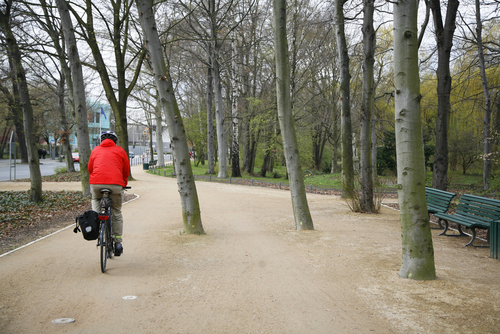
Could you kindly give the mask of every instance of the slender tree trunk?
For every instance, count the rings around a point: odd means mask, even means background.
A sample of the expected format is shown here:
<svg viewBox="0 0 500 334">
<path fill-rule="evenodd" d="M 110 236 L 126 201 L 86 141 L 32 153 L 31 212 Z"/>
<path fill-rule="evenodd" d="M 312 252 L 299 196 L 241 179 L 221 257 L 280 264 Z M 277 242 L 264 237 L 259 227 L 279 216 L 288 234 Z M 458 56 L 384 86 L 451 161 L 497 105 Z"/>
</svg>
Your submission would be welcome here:
<svg viewBox="0 0 500 334">
<path fill-rule="evenodd" d="M 217 139 L 218 155 L 219 165 L 218 178 L 227 178 L 227 152 L 225 128 L 225 121 L 223 105 L 222 94 L 222 87 L 220 77 L 220 67 L 217 55 L 217 51 L 212 54 L 212 65 L 214 72 L 214 84 L 216 113 L 216 125 Z M 214 47 L 214 49 L 218 49 L 218 47 Z"/>
<path fill-rule="evenodd" d="M 155 113 L 156 135 L 156 146 L 157 150 L 158 160 L 157 164 L 160 166 L 164 166 L 165 163 L 164 158 L 163 132 L 163 130 L 161 112 L 161 105 L 159 97 L 157 99 L 157 105 L 155 109 Z"/>
<path fill-rule="evenodd" d="M 7 55 L 13 66 L 17 86 L 19 90 L 19 95 L 21 106 L 23 113 L 23 120 L 27 151 L 30 176 L 30 200 L 34 202 L 42 202 L 42 180 L 39 165 L 39 159 L 36 145 L 37 141 L 33 134 L 33 113 L 25 71 L 22 65 L 21 58 L 21 53 L 16 39 L 11 29 L 11 16 L 12 2 L 8 1 L 0 10 L 0 29 L 3 33 L 7 49 Z"/>
<path fill-rule="evenodd" d="M 140 14 L 140 21 L 151 60 L 152 67 L 154 72 L 159 93 L 171 139 L 174 161 L 174 165 L 177 177 L 178 190 L 180 195 L 183 215 L 184 231 L 188 233 L 197 234 L 204 234 L 198 197 L 190 161 L 190 157 L 184 125 L 175 97 L 171 79 L 168 68 L 165 61 L 157 29 L 152 6 L 152 0 L 136 0 L 137 8 Z"/>
<path fill-rule="evenodd" d="M 363 72 L 362 106 L 360 116 L 360 123 L 361 127 L 360 134 L 361 192 L 360 205 L 363 212 L 373 213 L 374 209 L 373 194 L 373 181 L 371 157 L 372 151 L 371 135 L 372 127 L 374 88 L 374 62 L 375 40 L 375 31 L 373 26 L 374 0 L 364 0 L 364 19 L 362 31 L 363 33 L 363 49 L 364 53 Z"/>
<path fill-rule="evenodd" d="M 438 52 L 438 63 L 437 74 L 438 82 L 437 86 L 438 104 L 438 112 L 436 120 L 436 147 L 434 156 L 433 175 L 433 187 L 442 190 L 446 190 L 447 186 L 448 156 L 448 126 L 451 106 L 450 97 L 452 78 L 450 72 L 450 60 L 456 16 L 459 4 L 458 0 L 449 0 L 448 5 L 446 19 L 444 27 L 442 21 L 440 0 L 430 0 L 431 9 L 433 16 Z"/>
<path fill-rule="evenodd" d="M 71 71 L 71 75 L 73 82 L 76 121 L 78 144 L 78 149 L 80 161 L 80 172 L 82 187 L 82 193 L 86 196 L 90 195 L 88 164 L 90 156 L 90 150 L 88 123 L 85 90 L 82 67 L 80 60 L 73 26 L 67 5 L 64 0 L 56 0 L 61 19 L 64 35 Z"/>
<path fill-rule="evenodd" d="M 247 170 L 250 175 L 254 175 L 255 161 L 258 145 L 258 140 L 260 136 L 260 129 L 259 131 L 258 129 L 257 134 L 252 133 L 251 137 L 250 150 L 250 157 L 249 161 L 248 170 Z"/>
<path fill-rule="evenodd" d="M 239 87 L 237 59 L 237 45 L 236 34 L 232 42 L 232 76 L 233 80 L 232 85 L 232 140 L 231 150 L 232 172 L 232 177 L 241 177 L 240 163 L 239 140 L 239 104 Z"/>
<path fill-rule="evenodd" d="M 214 174 L 215 172 L 214 168 L 215 160 L 214 136 L 213 115 L 213 77 L 212 73 L 211 48 L 211 43 L 208 43 L 208 56 L 207 79 L 207 142 L 207 155 L 208 165 L 207 174 Z"/>
<path fill-rule="evenodd" d="M 372 125 L 371 138 L 372 136 L 371 145 L 372 143 L 371 152 L 372 174 L 373 185 L 377 186 L 378 184 L 378 179 L 377 174 L 378 176 L 377 165 L 377 146 L 376 125 L 376 121 L 375 117 L 372 117 L 372 122 L 371 127 Z"/>
<path fill-rule="evenodd" d="M 476 21 L 477 41 L 479 60 L 480 71 L 482 82 L 483 91 L 485 103 L 484 110 L 484 153 L 483 157 L 484 163 L 483 176 L 484 190 L 488 190 L 491 185 L 490 181 L 491 175 L 491 159 L 492 149 L 491 126 L 491 98 L 488 87 L 488 82 L 486 74 L 486 67 L 482 39 L 482 24 L 479 0 L 475 0 L 476 14 Z"/>
<path fill-rule="evenodd" d="M 279 120 L 282 136 L 291 193 L 294 216 L 297 230 L 310 230 L 314 229 L 313 223 L 309 209 L 304 184 L 304 180 L 297 143 L 292 112 L 290 96 L 290 70 L 288 54 L 288 46 L 286 28 L 286 0 L 273 0 L 274 29 L 275 49 L 277 102 Z"/>
<path fill-rule="evenodd" d="M 417 280 L 428 280 L 436 278 L 432 237 L 428 215 L 425 194 L 425 180 L 424 157 L 422 144 L 420 106 L 420 89 L 418 59 L 417 22 L 417 0 L 405 0 L 394 3 L 394 56 L 396 145 L 397 153 L 398 195 L 402 234 L 402 263 L 399 275 L 404 278 L 411 278 Z"/>
<path fill-rule="evenodd" d="M 337 49 L 341 67 L 340 74 L 340 83 L 341 127 L 342 164 L 342 197 L 352 198 L 355 190 L 354 181 L 354 166 L 353 161 L 351 112 L 350 107 L 350 84 L 349 59 L 345 34 L 343 6 L 346 0 L 335 0 L 335 17 L 337 41 Z"/>
<path fill-rule="evenodd" d="M 250 159 L 250 144 L 251 140 L 250 127 L 250 122 L 248 121 L 244 121 L 242 126 L 244 142 L 244 151 L 243 168 L 242 166 L 243 171 L 247 171 Z"/>
<path fill-rule="evenodd" d="M 338 123 L 337 125 L 338 119 L 338 114 L 337 109 L 334 105 L 333 108 L 333 112 L 332 110 L 333 115 L 332 120 L 333 120 L 332 127 L 332 154 L 331 169 L 331 173 L 339 173 L 338 156 L 339 136 Z"/>
<path fill-rule="evenodd" d="M 19 148 L 21 156 L 21 163 L 28 163 L 28 155 L 25 136 L 24 131 L 23 118 L 21 104 L 19 94 L 19 90 L 17 86 L 17 83 L 14 72 L 15 67 L 12 61 L 9 58 L 9 64 L 11 72 L 10 78 L 12 85 L 12 93 L 4 86 L 0 82 L 0 89 L 4 94 L 5 98 L 7 99 L 17 138 L 19 144 Z"/>
<path fill-rule="evenodd" d="M 58 95 L 59 107 L 58 105 L 61 127 L 63 132 L 60 139 L 60 142 L 62 145 L 65 156 L 66 167 L 68 172 L 75 172 L 74 164 L 71 153 L 71 146 L 69 138 L 70 133 L 70 125 L 68 121 L 66 116 L 65 97 L 65 75 L 63 74 L 59 83 L 58 91 Z"/>
<path fill-rule="evenodd" d="M 206 144 L 203 139 L 204 129 L 204 127 L 202 119 L 202 112 L 201 103 L 203 99 L 200 92 L 200 95 L 197 102 L 198 106 L 199 127 L 200 137 L 200 146 L 196 148 L 196 156 L 197 164 L 201 162 L 202 166 L 203 165 L 205 164 L 206 148 Z"/>
</svg>

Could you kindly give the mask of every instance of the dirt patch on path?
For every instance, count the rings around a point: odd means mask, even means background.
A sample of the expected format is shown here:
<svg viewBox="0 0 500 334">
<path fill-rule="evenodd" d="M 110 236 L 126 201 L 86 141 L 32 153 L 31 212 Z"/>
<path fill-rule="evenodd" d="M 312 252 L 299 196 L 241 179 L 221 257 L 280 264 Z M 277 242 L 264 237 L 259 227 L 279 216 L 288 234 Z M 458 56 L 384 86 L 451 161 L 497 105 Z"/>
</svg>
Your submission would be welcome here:
<svg viewBox="0 0 500 334">
<path fill-rule="evenodd" d="M 419 282 L 400 278 L 397 274 L 401 263 L 401 242 L 398 212 L 385 207 L 379 215 L 353 214 L 339 197 L 307 194 L 316 231 L 298 232 L 293 229 L 293 218 L 289 193 L 285 191 L 201 182 L 197 184 L 206 236 L 182 235 L 182 219 L 176 181 L 135 171 L 133 175 L 139 180 L 130 184 L 140 198 L 125 206 L 124 253 L 122 257 L 112 259 L 105 274 L 100 274 L 98 253 L 93 242 L 87 242 L 69 230 L 64 231 L 11 254 L 0 258 L 0 332 L 5 333 L 355 333 L 497 333 L 499 328 L 500 262 L 489 258 L 489 249 L 464 248 L 465 239 L 440 237 L 433 230 L 438 280 Z M 76 322 L 68 324 L 52 324 L 55 318 L 74 318 Z M 133 300 L 121 299 L 131 295 L 138 297 Z"/>
</svg>

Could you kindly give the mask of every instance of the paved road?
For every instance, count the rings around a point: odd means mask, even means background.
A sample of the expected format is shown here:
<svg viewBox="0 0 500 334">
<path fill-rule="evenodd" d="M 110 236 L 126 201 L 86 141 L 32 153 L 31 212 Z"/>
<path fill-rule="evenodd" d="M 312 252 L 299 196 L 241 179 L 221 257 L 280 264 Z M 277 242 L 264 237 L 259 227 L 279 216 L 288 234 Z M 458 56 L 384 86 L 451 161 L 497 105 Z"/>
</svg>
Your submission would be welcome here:
<svg viewBox="0 0 500 334">
<path fill-rule="evenodd" d="M 0 181 L 6 181 L 20 179 L 30 178 L 29 165 L 24 163 L 21 163 L 19 159 L 17 161 L 17 165 L 9 167 L 9 159 L 2 159 L 0 162 Z M 59 160 L 45 159 L 40 159 L 40 169 L 42 176 L 44 176 L 56 174 L 56 168 L 61 167 L 66 167 L 65 162 L 59 162 Z M 79 164 L 75 162 L 75 169 L 79 170 Z"/>
<path fill-rule="evenodd" d="M 9 168 L 10 161 L 7 159 L 0 159 L 0 181 L 9 181 L 13 180 L 30 178 L 29 165 L 21 163 L 20 159 L 17 160 L 17 163 L 14 169 L 14 164 Z M 40 159 L 40 168 L 42 176 L 46 176 L 56 174 L 56 168 L 64 167 L 66 166 L 65 162 L 61 162 L 57 159 Z M 136 157 L 130 160 L 131 165 L 141 165 L 144 160 L 142 157 Z M 172 156 L 167 154 L 164 158 L 168 165 L 172 163 Z M 75 170 L 79 172 L 80 168 L 79 163 L 75 163 Z"/>
</svg>

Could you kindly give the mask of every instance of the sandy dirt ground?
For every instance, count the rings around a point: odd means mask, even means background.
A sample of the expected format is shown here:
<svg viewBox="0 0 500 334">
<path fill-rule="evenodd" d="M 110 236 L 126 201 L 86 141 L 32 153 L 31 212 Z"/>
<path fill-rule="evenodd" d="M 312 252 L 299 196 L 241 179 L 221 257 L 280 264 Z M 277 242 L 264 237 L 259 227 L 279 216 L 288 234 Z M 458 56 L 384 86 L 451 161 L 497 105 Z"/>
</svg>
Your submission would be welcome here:
<svg viewBox="0 0 500 334">
<path fill-rule="evenodd" d="M 314 231 L 301 232 L 295 231 L 289 191 L 203 182 L 197 183 L 205 235 L 183 235 L 180 202 L 175 179 L 147 174 L 135 166 L 132 192 L 141 196 L 124 206 L 124 255 L 109 261 L 106 274 L 100 272 L 98 251 L 94 242 L 84 241 L 81 234 L 74 234 L 70 228 L 0 258 L 0 333 L 498 333 L 500 326 L 500 261 L 489 258 L 488 248 L 464 248 L 465 239 L 438 236 L 439 231 L 433 230 L 436 266 L 438 279 L 433 281 L 416 281 L 399 278 L 398 273 L 401 262 L 401 235 L 398 212 L 384 207 L 380 215 L 352 214 L 343 200 L 335 196 L 307 195 L 315 227 Z M 46 190 L 65 188 L 79 189 L 79 184 L 43 184 Z M 71 317 L 75 322 L 59 324 L 52 320 Z M 0 183 L 0 190 L 6 190 L 12 183 Z"/>
</svg>

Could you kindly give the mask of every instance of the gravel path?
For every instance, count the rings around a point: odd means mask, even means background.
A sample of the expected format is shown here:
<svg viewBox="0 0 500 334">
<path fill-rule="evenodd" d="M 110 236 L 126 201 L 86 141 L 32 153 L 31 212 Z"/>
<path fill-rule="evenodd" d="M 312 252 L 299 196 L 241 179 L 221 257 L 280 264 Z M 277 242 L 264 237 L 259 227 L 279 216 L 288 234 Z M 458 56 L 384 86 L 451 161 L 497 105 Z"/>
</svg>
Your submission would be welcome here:
<svg viewBox="0 0 500 334">
<path fill-rule="evenodd" d="M 99 254 L 94 242 L 88 242 L 68 229 L 0 258 L 0 333 L 403 333 L 496 333 L 500 327 L 500 262 L 489 258 L 489 249 L 464 248 L 465 239 L 440 237 L 433 230 L 438 280 L 424 282 L 401 279 L 398 275 L 401 258 L 401 242 L 398 211 L 383 207 L 381 215 L 352 214 L 343 200 L 335 196 L 307 194 L 316 231 L 298 232 L 293 229 L 293 218 L 289 191 L 203 182 L 197 183 L 205 235 L 183 235 L 180 202 L 175 180 L 148 174 L 134 166 L 132 191 L 140 197 L 124 206 L 124 255 L 108 262 L 108 271 L 102 275 L 99 266 Z M 61 318 L 75 318 L 73 323 L 56 324 L 51 321 Z M 59 184 L 63 188 L 79 188 L 79 184 Z M 0 183 L 0 190 L 6 190 L 7 183 Z"/>
</svg>

